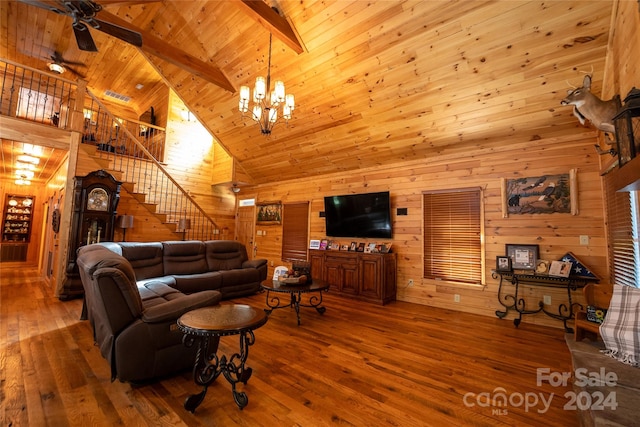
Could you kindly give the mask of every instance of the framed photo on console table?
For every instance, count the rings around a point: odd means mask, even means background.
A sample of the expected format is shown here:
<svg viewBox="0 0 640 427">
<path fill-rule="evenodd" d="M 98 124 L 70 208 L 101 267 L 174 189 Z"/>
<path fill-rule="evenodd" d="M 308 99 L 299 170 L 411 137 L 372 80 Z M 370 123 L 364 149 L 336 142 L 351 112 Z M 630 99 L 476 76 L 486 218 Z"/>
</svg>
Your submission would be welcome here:
<svg viewBox="0 0 640 427">
<path fill-rule="evenodd" d="M 534 270 L 536 269 L 539 250 L 539 245 L 528 245 L 506 244 L 506 253 L 509 258 L 511 258 L 512 266 L 513 270 Z"/>
<path fill-rule="evenodd" d="M 569 277 L 572 267 L 572 263 L 568 261 L 552 261 L 549 271 L 549 276 L 564 277 Z"/>
<path fill-rule="evenodd" d="M 496 259 L 496 271 L 499 272 L 511 272 L 512 268 L 512 262 L 510 257 L 506 256 L 497 256 Z"/>
</svg>

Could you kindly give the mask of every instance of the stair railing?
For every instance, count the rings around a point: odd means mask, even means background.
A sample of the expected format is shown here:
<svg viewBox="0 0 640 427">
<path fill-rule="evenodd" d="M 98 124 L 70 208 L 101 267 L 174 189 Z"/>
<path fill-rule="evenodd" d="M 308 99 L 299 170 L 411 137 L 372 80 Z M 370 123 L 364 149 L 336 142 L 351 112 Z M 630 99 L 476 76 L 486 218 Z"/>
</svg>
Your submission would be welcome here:
<svg viewBox="0 0 640 427">
<path fill-rule="evenodd" d="M 220 229 L 213 219 L 200 207 L 190 195 L 171 175 L 162 165 L 159 160 L 164 156 L 164 129 L 151 125 L 132 120 L 126 120 L 115 117 L 91 92 L 87 91 L 91 103 L 85 110 L 85 129 L 83 135 L 83 143 L 89 143 L 97 146 L 97 154 L 100 158 L 107 159 L 114 170 L 121 172 L 123 181 L 133 183 L 137 192 L 145 194 L 144 203 L 156 205 L 156 213 L 167 216 L 165 222 L 176 224 L 176 229 L 181 219 L 189 219 L 190 229 L 177 229 L 185 239 L 208 240 L 219 238 Z"/>
</svg>

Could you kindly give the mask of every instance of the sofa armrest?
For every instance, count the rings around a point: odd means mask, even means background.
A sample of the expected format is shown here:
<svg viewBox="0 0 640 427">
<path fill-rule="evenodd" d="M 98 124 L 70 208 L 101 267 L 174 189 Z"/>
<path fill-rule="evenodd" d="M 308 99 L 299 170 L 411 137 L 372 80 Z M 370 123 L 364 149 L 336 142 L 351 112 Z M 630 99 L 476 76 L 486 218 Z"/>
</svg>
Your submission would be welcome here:
<svg viewBox="0 0 640 427">
<path fill-rule="evenodd" d="M 146 323 L 159 323 L 171 320 L 177 320 L 183 314 L 189 311 L 199 308 L 218 304 L 221 299 L 221 293 L 217 291 L 202 291 L 197 293 L 186 295 L 146 309 L 142 312 L 142 321 Z"/>
<path fill-rule="evenodd" d="M 262 266 L 267 264 L 267 259 L 251 259 L 253 260 L 248 260 L 243 262 L 242 264 L 242 268 L 254 268 L 258 269 Z"/>
</svg>

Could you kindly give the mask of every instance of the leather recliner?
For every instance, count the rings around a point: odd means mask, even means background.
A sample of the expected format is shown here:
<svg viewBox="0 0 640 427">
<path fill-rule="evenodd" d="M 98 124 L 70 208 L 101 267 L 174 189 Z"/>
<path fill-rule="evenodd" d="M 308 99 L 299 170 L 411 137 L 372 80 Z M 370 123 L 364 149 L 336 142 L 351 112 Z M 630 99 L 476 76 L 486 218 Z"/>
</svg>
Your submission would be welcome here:
<svg viewBox="0 0 640 427">
<path fill-rule="evenodd" d="M 170 286 L 167 282 L 151 281 L 138 287 L 132 266 L 125 258 L 111 251 L 97 250 L 96 244 L 79 248 L 77 260 L 85 294 L 87 316 L 93 328 L 95 341 L 103 357 L 110 363 L 112 382 L 117 377 L 120 381 L 141 382 L 156 378 L 167 376 L 192 368 L 195 360 L 196 347 L 187 347 L 182 344 L 182 334 L 177 328 L 177 319 L 183 314 L 193 309 L 218 304 L 222 294 L 214 290 L 206 290 L 187 295 Z M 211 350 L 216 351 L 218 342 L 214 342 Z"/>
</svg>

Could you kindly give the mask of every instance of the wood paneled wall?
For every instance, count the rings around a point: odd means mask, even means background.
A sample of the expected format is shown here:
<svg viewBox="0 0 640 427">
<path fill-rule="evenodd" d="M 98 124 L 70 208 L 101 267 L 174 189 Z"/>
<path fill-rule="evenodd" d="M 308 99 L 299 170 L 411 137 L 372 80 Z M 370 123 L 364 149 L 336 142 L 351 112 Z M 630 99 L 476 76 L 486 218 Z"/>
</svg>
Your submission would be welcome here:
<svg viewBox="0 0 640 427">
<path fill-rule="evenodd" d="M 608 99 L 618 93 L 623 100 L 630 90 L 634 87 L 640 88 L 640 5 L 637 1 L 619 0 L 614 3 L 613 17 L 608 49 L 605 65 L 605 74 L 603 84 L 603 94 Z"/>
<path fill-rule="evenodd" d="M 495 257 L 504 254 L 505 243 L 539 244 L 541 258 L 553 260 L 571 251 L 601 278 L 601 283 L 608 283 L 607 245 L 599 163 L 611 160 L 596 154 L 593 146 L 603 136 L 589 127 L 577 127 L 575 136 L 533 140 L 502 140 L 502 149 L 482 150 L 481 146 L 474 150 L 445 154 L 434 160 L 408 159 L 392 167 L 382 167 L 362 170 L 357 173 L 340 174 L 260 186 L 247 190 L 241 197 L 255 196 L 257 200 L 281 200 L 285 202 L 309 200 L 311 204 L 310 239 L 324 238 L 324 220 L 317 215 L 323 208 L 323 196 L 331 194 L 390 190 L 392 197 L 392 211 L 394 218 L 393 249 L 398 253 L 398 299 L 425 305 L 451 308 L 491 316 L 500 308 L 497 298 L 498 287 L 490 272 L 495 266 Z M 484 288 L 450 284 L 422 279 L 422 227 L 421 193 L 427 190 L 465 187 L 478 186 L 484 188 L 486 272 Z M 519 215 L 502 218 L 500 179 L 562 173 L 577 168 L 579 215 L 561 214 Z M 631 88 L 640 86 L 640 9 L 636 1 L 617 1 L 614 6 L 613 19 L 602 98 L 608 99 L 618 92 L 623 99 Z M 255 239 L 258 249 L 257 256 L 270 259 L 270 265 L 280 265 L 281 226 L 257 227 L 257 231 L 267 231 Z M 554 304 L 567 299 L 565 293 L 545 288 L 527 288 L 524 295 L 528 304 L 535 304 L 545 295 L 550 295 Z M 560 327 L 561 323 L 541 314 L 525 317 L 524 321 Z M 407 208 L 409 215 L 399 217 L 395 215 L 396 208 Z M 580 235 L 589 235 L 589 245 L 580 245 Z M 460 294 L 460 303 L 454 303 L 453 294 Z M 408 286 L 409 278 L 414 280 L 414 286 Z M 583 301 L 579 292 L 576 300 Z"/>
<path fill-rule="evenodd" d="M 491 269 L 495 267 L 496 256 L 505 254 L 505 244 L 539 244 L 541 259 L 555 260 L 570 251 L 603 279 L 607 280 L 606 244 L 598 157 L 593 146 L 596 139 L 596 132 L 577 130 L 573 137 L 532 141 L 504 140 L 503 148 L 486 153 L 479 149 L 461 155 L 444 155 L 435 160 L 413 159 L 393 166 L 361 170 L 357 173 L 338 174 L 255 187 L 241 197 L 255 196 L 258 203 L 262 201 L 280 200 L 284 203 L 290 202 L 309 201 L 311 206 L 310 225 L 310 239 L 325 239 L 324 219 L 318 213 L 324 210 L 323 196 L 335 194 L 390 191 L 394 234 L 392 245 L 398 257 L 397 279 L 399 300 L 493 316 L 496 309 L 500 308 L 497 297 L 498 283 L 491 276 Z M 484 287 L 460 285 L 423 279 L 422 196 L 423 191 L 481 186 L 484 192 L 486 270 Z M 502 218 L 501 179 L 566 173 L 577 168 L 579 214 L 537 214 L 515 215 Z M 281 226 L 257 226 L 257 231 L 266 231 L 266 235 L 256 235 L 257 257 L 268 258 L 271 265 L 281 265 Z M 552 302 L 557 303 L 566 299 L 566 292 L 545 289 L 526 289 L 526 297 L 534 307 L 544 294 L 552 296 Z M 528 316 L 525 321 L 557 326 L 562 324 L 543 315 Z M 589 246 L 580 246 L 580 235 L 589 235 Z M 396 208 L 407 208 L 408 216 L 396 216 Z M 460 295 L 460 303 L 454 303 L 454 294 Z M 410 279 L 414 281 L 413 286 L 407 286 Z M 348 243 L 351 239 L 341 239 Z"/>
<path fill-rule="evenodd" d="M 167 161 L 166 168 L 172 175 L 189 193 L 197 202 L 214 220 L 220 229 L 233 228 L 235 220 L 235 200 L 229 186 L 225 187 L 218 187 L 212 186 L 212 180 L 214 160 L 214 139 L 198 121 L 187 122 L 181 115 L 187 108 L 174 91 L 170 91 L 165 154 Z"/>
</svg>

